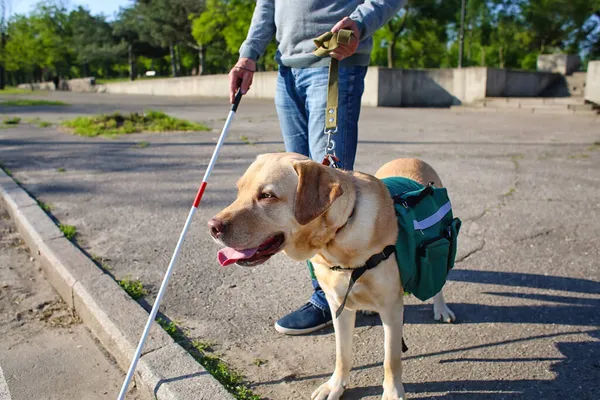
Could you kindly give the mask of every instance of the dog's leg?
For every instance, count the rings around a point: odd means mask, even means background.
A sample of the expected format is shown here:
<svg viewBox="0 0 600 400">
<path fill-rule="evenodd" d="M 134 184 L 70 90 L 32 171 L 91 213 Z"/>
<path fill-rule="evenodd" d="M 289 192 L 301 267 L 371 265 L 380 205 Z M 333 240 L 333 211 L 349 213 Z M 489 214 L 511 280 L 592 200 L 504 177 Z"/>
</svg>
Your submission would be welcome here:
<svg viewBox="0 0 600 400">
<path fill-rule="evenodd" d="M 336 400 L 340 398 L 343 393 L 348 382 L 352 359 L 352 344 L 353 332 L 355 325 L 355 320 L 356 312 L 345 308 L 338 318 L 334 318 L 337 306 L 332 306 L 333 320 L 336 342 L 336 365 L 333 373 L 329 380 L 314 391 L 311 397 L 312 400 Z M 331 299 L 328 299 L 330 305 L 335 304 Z"/>
<path fill-rule="evenodd" d="M 403 324 L 403 316 L 404 308 L 402 296 L 400 296 L 397 302 L 381 311 L 380 315 L 383 325 L 385 338 L 384 375 L 382 400 L 401 400 L 405 399 L 405 394 L 402 382 L 402 346 Z"/>
<path fill-rule="evenodd" d="M 434 320 L 443 322 L 450 323 L 455 322 L 455 315 L 451 309 L 447 305 L 444 299 L 442 289 L 434 297 L 434 302 L 433 306 L 434 314 Z"/>
</svg>

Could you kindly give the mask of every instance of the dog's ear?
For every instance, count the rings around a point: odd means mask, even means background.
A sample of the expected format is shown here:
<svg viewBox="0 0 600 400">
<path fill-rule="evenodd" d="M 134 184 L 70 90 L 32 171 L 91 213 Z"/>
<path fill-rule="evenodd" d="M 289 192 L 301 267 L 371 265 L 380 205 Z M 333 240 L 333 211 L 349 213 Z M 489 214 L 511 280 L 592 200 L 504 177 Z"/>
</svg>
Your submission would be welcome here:
<svg viewBox="0 0 600 400">
<path fill-rule="evenodd" d="M 324 166 L 311 160 L 296 161 L 293 166 L 298 176 L 298 184 L 295 202 L 294 212 L 296 220 L 302 225 L 307 224 L 327 211 L 334 201 L 343 194 L 343 190 L 334 172 L 330 167 Z"/>
</svg>

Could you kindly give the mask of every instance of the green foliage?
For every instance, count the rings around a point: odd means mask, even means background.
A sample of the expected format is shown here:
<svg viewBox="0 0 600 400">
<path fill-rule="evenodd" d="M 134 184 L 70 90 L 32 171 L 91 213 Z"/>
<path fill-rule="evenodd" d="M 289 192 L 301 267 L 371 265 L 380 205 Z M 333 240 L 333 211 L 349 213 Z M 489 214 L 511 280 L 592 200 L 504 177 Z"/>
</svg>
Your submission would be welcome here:
<svg viewBox="0 0 600 400">
<path fill-rule="evenodd" d="M 118 284 L 135 300 L 137 300 L 147 294 L 147 292 L 143 286 L 140 280 L 133 280 L 132 281 L 130 277 L 126 277 L 121 280 L 117 280 Z"/>
<path fill-rule="evenodd" d="M 204 131 L 210 129 L 204 125 L 175 118 L 159 111 L 150 110 L 144 113 L 131 113 L 127 116 L 117 112 L 112 114 L 104 114 L 96 116 L 86 117 L 78 117 L 72 120 L 65 121 L 61 124 L 65 127 L 73 129 L 73 132 L 82 136 L 115 135 L 137 133 L 146 131 L 151 132 L 180 131 Z"/>
<path fill-rule="evenodd" d="M 240 45 L 245 40 L 256 4 L 254 0 L 133 0 L 119 10 L 113 22 L 103 15 L 94 15 L 85 7 L 68 8 L 62 0 L 44 0 L 36 5 L 30 13 L 13 15 L 9 20 L 0 20 L 0 31 L 5 33 L 5 44 L 0 39 L 0 67 L 5 66 L 9 84 L 93 76 L 100 82 L 113 78 L 130 79 L 143 78 L 146 71 L 155 71 L 157 77 L 197 74 L 227 73 L 237 59 Z M 535 70 L 537 54 L 555 52 L 580 53 L 584 58 L 584 68 L 587 61 L 600 58 L 600 0 L 468 0 L 466 14 L 463 64 L 467 66 L 486 66 Z M 405 9 L 375 33 L 371 64 L 407 68 L 432 68 L 457 66 L 461 0 L 409 0 Z M 259 70 L 275 70 L 277 66 L 274 57 L 277 45 L 273 39 L 258 63 Z"/>
<path fill-rule="evenodd" d="M 24 106 L 24 107 L 31 106 L 68 106 L 68 104 L 60 101 L 39 100 L 37 99 L 16 99 L 10 100 L 0 101 L 0 105 L 7 106 L 19 106 L 17 107 Z"/>
<path fill-rule="evenodd" d="M 69 225 L 65 225 L 61 223 L 59 226 L 60 231 L 61 231 L 68 240 L 71 240 L 76 236 L 77 232 L 76 227 L 74 226 Z"/>
<path fill-rule="evenodd" d="M 208 353 L 210 345 L 197 341 L 193 341 L 192 344 L 193 350 L 192 354 L 197 361 L 208 371 L 231 393 L 239 400 L 260 400 L 260 396 L 254 395 L 250 389 L 244 385 L 244 381 L 243 377 L 231 369 L 221 360 L 217 357 Z"/>
<path fill-rule="evenodd" d="M 15 87 L 5 87 L 5 89 L 1 90 L 0 91 L 0 95 L 21 95 L 32 94 L 31 90 L 24 89 L 20 89 Z"/>
<path fill-rule="evenodd" d="M 5 117 L 3 120 L 3 124 L 8 125 L 17 125 L 21 122 L 21 118 L 19 117 Z"/>
<path fill-rule="evenodd" d="M 207 0 L 205 10 L 197 16 L 192 15 L 192 35 L 198 44 L 206 48 L 206 58 L 207 70 L 212 73 L 227 72 L 237 60 L 239 49 L 246 37 L 250 24 L 256 2 L 252 0 Z M 264 55 L 259 62 L 259 67 L 264 70 L 273 70 L 276 66 L 274 59 L 276 48 L 275 42 L 273 40 L 267 48 Z"/>
</svg>

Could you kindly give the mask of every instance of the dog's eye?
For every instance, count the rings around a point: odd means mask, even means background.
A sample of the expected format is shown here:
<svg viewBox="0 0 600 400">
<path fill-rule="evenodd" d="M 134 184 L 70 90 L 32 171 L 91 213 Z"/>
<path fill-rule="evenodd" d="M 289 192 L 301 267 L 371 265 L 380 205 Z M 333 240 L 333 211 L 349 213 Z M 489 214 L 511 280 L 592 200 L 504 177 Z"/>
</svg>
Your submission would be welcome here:
<svg viewBox="0 0 600 400">
<path fill-rule="evenodd" d="M 260 200 L 261 199 L 268 199 L 276 197 L 272 194 L 267 192 L 263 192 L 258 196 Z"/>
</svg>

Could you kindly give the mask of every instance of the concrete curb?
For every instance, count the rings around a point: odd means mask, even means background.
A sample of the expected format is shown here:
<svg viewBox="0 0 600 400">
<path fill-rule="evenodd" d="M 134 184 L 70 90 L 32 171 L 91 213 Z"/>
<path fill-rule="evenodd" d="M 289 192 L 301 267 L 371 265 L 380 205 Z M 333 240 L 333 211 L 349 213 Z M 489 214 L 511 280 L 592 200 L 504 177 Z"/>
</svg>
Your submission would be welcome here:
<svg viewBox="0 0 600 400">
<path fill-rule="evenodd" d="M 47 278 L 63 299 L 73 309 L 124 371 L 128 369 L 149 314 L 120 287 L 117 282 L 94 264 L 88 257 L 64 236 L 54 222 L 39 206 L 36 201 L 0 168 L 0 195 L 32 255 L 40 261 Z M 191 399 L 234 400 L 233 396 L 184 349 L 171 338 L 157 323 L 154 322 L 136 369 L 133 385 L 147 398 L 163 400 L 187 400 Z"/>
</svg>

